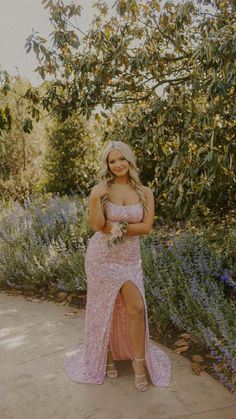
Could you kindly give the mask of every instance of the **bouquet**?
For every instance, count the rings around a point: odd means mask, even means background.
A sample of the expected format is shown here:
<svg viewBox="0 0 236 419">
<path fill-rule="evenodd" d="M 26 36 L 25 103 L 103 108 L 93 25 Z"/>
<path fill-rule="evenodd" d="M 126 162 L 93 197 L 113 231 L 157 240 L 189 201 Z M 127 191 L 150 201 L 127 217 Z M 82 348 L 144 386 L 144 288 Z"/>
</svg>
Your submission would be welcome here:
<svg viewBox="0 0 236 419">
<path fill-rule="evenodd" d="M 112 223 L 112 226 L 111 231 L 108 236 L 108 240 L 107 243 L 109 248 L 110 248 L 114 245 L 116 245 L 120 243 L 123 243 L 124 239 L 124 234 L 125 234 L 127 230 L 128 222 L 123 220 L 121 221 L 117 221 Z"/>
</svg>

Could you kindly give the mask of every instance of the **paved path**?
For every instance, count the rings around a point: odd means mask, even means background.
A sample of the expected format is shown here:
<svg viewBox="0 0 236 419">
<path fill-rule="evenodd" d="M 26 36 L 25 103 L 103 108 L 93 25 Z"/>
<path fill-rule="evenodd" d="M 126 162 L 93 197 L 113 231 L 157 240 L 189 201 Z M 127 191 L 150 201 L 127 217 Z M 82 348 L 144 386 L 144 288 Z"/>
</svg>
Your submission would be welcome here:
<svg viewBox="0 0 236 419">
<path fill-rule="evenodd" d="M 29 302 L 22 295 L 10 296 L 0 291 L 0 419 L 7 419 L 187 419 L 236 419 L 236 403 L 229 392 L 224 387 L 204 371 L 199 377 L 192 371 L 189 360 L 165 348 L 171 358 L 173 370 L 171 388 L 160 388 L 150 385 L 148 392 L 140 393 L 134 388 L 132 367 L 129 361 L 119 361 L 117 364 L 120 374 L 117 380 L 106 378 L 103 385 L 79 384 L 71 381 L 65 373 L 63 359 L 65 352 L 75 344 L 83 340 L 85 310 L 79 310 L 74 319 L 64 314 L 74 309 L 69 306 L 60 306 L 53 302 Z"/>
</svg>

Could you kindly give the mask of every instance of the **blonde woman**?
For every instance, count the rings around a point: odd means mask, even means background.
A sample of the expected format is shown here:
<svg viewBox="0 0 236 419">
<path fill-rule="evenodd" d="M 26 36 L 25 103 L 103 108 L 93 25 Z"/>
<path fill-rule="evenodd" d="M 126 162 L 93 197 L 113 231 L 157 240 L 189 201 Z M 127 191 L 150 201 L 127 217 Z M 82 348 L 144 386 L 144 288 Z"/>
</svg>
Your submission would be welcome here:
<svg viewBox="0 0 236 419">
<path fill-rule="evenodd" d="M 142 185 L 139 179 L 135 156 L 128 145 L 121 141 L 114 141 L 107 144 L 103 151 L 102 158 L 102 165 L 99 182 L 92 188 L 89 199 L 89 223 L 95 233 L 90 239 L 86 253 L 85 262 L 85 267 L 87 279 L 87 295 L 84 343 L 78 345 L 70 352 L 65 355 L 65 366 L 69 377 L 76 382 L 102 384 L 106 375 L 111 378 L 117 378 L 118 373 L 114 360 L 131 359 L 135 377 L 135 386 L 138 391 L 146 391 L 148 387 L 147 372 L 153 384 L 157 386 L 168 386 L 170 381 L 171 367 L 169 357 L 149 340 L 149 331 L 141 262 L 140 255 L 139 236 L 149 234 L 152 230 L 154 215 L 154 201 L 153 194 L 150 188 Z"/>
</svg>

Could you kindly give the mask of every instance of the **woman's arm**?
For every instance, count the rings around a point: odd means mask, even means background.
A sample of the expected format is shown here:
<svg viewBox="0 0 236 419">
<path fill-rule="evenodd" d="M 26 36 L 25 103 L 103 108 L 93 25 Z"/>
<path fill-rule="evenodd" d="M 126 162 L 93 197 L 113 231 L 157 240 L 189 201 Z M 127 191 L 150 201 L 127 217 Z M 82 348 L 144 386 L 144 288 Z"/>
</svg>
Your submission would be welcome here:
<svg viewBox="0 0 236 419">
<path fill-rule="evenodd" d="M 154 219 L 154 211 L 155 213 L 154 204 L 154 198 L 152 190 L 148 187 L 145 187 L 145 194 L 147 202 L 147 211 L 144 216 L 142 222 L 138 223 L 136 223 L 128 224 L 126 234 L 124 235 L 133 235 L 131 236 L 140 235 L 144 235 L 149 234 L 151 233 Z"/>
<path fill-rule="evenodd" d="M 138 223 L 132 223 L 128 224 L 127 229 L 125 235 L 133 235 L 131 236 L 140 235 L 144 235 L 149 234 L 151 233 L 154 219 L 154 211 L 155 213 L 154 204 L 154 197 L 152 191 L 149 187 L 145 187 L 145 192 L 147 203 L 147 211 L 144 216 L 142 222 Z M 104 233 L 110 233 L 112 225 L 112 223 L 108 220 L 107 220 L 104 227 L 102 231 Z"/>
<path fill-rule="evenodd" d="M 91 228 L 95 231 L 101 231 L 103 228 L 105 224 L 105 219 L 101 202 L 101 197 L 107 193 L 108 192 L 108 188 L 102 184 L 99 184 L 92 188 L 89 198 L 89 214 L 88 221 Z"/>
</svg>

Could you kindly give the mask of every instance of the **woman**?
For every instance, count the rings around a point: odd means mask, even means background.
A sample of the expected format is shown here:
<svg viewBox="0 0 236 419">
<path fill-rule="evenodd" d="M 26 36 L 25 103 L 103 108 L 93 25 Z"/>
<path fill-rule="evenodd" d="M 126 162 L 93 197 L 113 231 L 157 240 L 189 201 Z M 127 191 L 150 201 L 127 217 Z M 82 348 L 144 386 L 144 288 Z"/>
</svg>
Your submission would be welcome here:
<svg viewBox="0 0 236 419">
<path fill-rule="evenodd" d="M 93 187 L 89 199 L 89 224 L 95 232 L 89 242 L 85 259 L 85 267 L 87 279 L 87 295 L 84 343 L 76 346 L 72 351 L 66 354 L 65 365 L 68 375 L 72 380 L 83 383 L 102 384 L 106 375 L 111 378 L 117 378 L 118 373 L 113 360 L 131 359 L 135 375 L 135 386 L 137 390 L 144 391 L 148 389 L 147 371 L 153 384 L 159 386 L 169 386 L 171 370 L 169 357 L 149 340 L 149 331 L 139 244 L 139 236 L 149 234 L 152 229 L 154 214 L 154 200 L 151 188 L 143 186 L 139 180 L 135 157 L 127 144 L 120 141 L 109 142 L 102 154 L 102 169 L 100 175 L 100 182 Z"/>
</svg>

